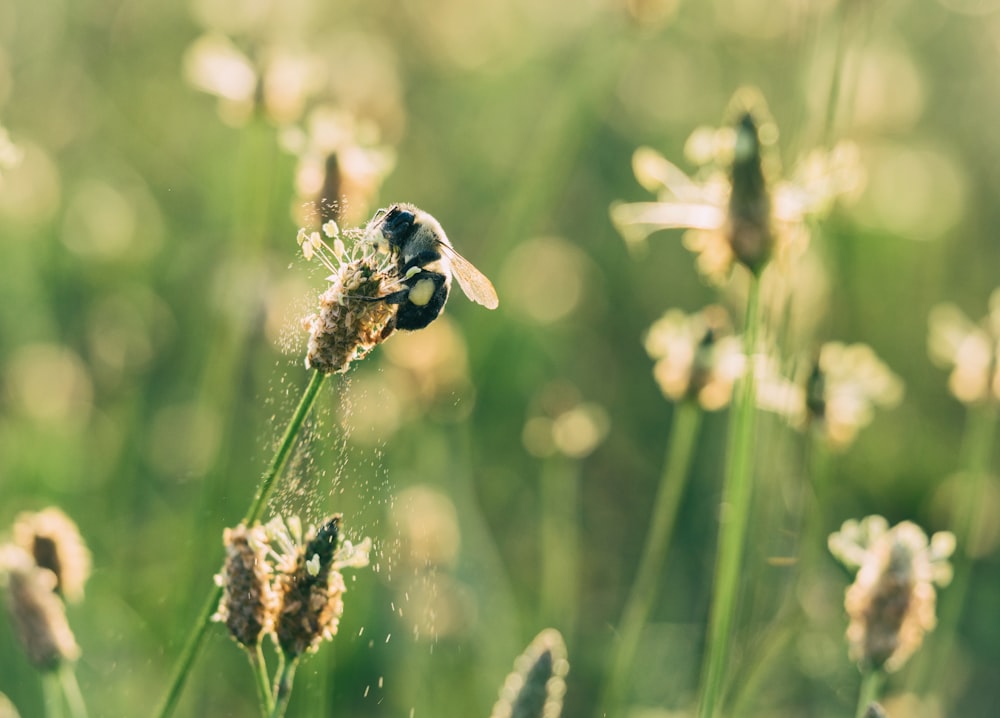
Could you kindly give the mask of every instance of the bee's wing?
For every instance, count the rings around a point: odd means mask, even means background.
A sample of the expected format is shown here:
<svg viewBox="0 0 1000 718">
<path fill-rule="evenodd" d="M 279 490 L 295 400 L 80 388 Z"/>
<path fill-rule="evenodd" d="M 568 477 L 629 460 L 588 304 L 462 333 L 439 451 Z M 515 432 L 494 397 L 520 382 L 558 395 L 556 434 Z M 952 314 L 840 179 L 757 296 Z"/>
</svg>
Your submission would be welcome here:
<svg viewBox="0 0 1000 718">
<path fill-rule="evenodd" d="M 470 262 L 463 257 L 449 245 L 442 243 L 441 246 L 448 255 L 453 275 L 467 297 L 489 309 L 497 309 L 499 302 L 498 296 L 492 282 L 484 275 Z"/>
</svg>

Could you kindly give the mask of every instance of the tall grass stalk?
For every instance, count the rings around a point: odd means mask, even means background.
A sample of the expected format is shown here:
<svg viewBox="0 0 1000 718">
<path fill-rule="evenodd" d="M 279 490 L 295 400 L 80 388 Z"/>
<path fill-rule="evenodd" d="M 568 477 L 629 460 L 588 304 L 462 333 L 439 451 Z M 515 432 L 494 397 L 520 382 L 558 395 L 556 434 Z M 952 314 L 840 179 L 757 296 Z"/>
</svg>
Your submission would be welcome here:
<svg viewBox="0 0 1000 718">
<path fill-rule="evenodd" d="M 866 669 L 863 674 L 859 694 L 859 698 L 855 718 L 865 718 L 868 706 L 872 703 L 879 700 L 883 683 L 884 674 L 879 669 Z"/>
<path fill-rule="evenodd" d="M 703 414 L 696 401 L 685 401 L 677 404 L 667 443 L 667 451 L 648 530 L 635 579 L 626 602 L 619 628 L 619 635 L 601 700 L 601 716 L 615 716 L 621 713 L 642 633 L 657 595 L 657 589 L 674 530 L 677 514 L 686 487 L 692 456 Z"/>
<path fill-rule="evenodd" d="M 71 664 L 66 663 L 61 666 L 59 672 L 60 681 L 66 702 L 69 708 L 69 714 L 71 718 L 87 718 L 88 714 L 83 696 L 76 678 L 75 672 Z"/>
<path fill-rule="evenodd" d="M 242 521 L 248 525 L 260 519 L 275 485 L 275 481 L 282 472 L 290 456 L 302 427 L 314 404 L 319 391 L 327 375 L 315 370 L 301 398 L 278 446 L 268 469 L 262 478 L 255 497 Z M 160 718 L 164 718 L 172 713 L 184 684 L 202 644 L 213 615 L 223 592 L 223 587 L 214 585 L 193 627 L 176 665 L 175 671 L 162 704 L 156 714 Z"/>
<path fill-rule="evenodd" d="M 59 676 L 56 671 L 47 671 L 42 674 L 42 683 L 45 718 L 65 718 L 65 712 L 62 689 Z"/>
<path fill-rule="evenodd" d="M 259 642 L 255 647 L 253 651 L 248 653 L 254 676 L 259 699 L 263 713 L 269 713 L 273 708 L 274 703 L 266 663 L 261 644 Z"/>
<path fill-rule="evenodd" d="M 572 635 L 578 610 L 578 598 L 580 593 L 579 554 L 579 491 L 580 471 L 578 462 L 557 454 L 544 462 L 541 477 L 541 541 L 542 545 L 541 608 L 541 624 L 556 627 L 569 639 Z"/>
<path fill-rule="evenodd" d="M 728 452 L 720 518 L 719 543 L 715 572 L 713 598 L 709 618 L 706 652 L 703 665 L 698 714 L 699 718 L 714 718 L 721 700 L 732 635 L 733 622 L 736 611 L 745 538 L 751 505 L 753 457 L 753 442 L 756 420 L 756 399 L 754 358 L 757 348 L 760 321 L 759 310 L 760 280 L 755 274 L 751 279 L 748 296 L 744 337 L 745 370 L 731 417 Z"/>
<path fill-rule="evenodd" d="M 285 714 L 290 699 L 295 672 L 299 661 L 298 657 L 287 659 L 282 662 L 280 672 L 274 690 L 274 705 L 270 713 L 270 718 L 282 718 Z"/>
<path fill-rule="evenodd" d="M 954 577 L 947 591 L 943 591 L 940 598 L 939 620 L 932 643 L 920 654 L 919 662 L 911 673 L 910 686 L 921 692 L 931 692 L 944 686 L 950 675 L 937 667 L 950 666 L 959 622 L 969 589 L 976 543 L 982 534 L 985 513 L 981 505 L 988 489 L 989 475 L 998 425 L 997 406 L 988 404 L 969 408 L 963 441 L 961 481 L 954 496 L 950 527 L 956 537 L 958 550 L 954 563 Z"/>
</svg>

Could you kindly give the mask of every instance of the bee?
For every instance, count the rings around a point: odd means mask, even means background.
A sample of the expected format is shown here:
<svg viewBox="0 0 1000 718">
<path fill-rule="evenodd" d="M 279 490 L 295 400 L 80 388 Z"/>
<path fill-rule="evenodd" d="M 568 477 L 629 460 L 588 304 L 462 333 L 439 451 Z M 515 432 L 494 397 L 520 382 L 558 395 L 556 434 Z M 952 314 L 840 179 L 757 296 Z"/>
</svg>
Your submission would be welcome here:
<svg viewBox="0 0 1000 718">
<path fill-rule="evenodd" d="M 383 302 L 399 305 L 388 329 L 416 330 L 426 327 L 441 313 L 448 298 L 453 276 L 469 299 L 490 309 L 495 309 L 499 302 L 496 290 L 488 278 L 455 250 L 438 221 L 428 213 L 410 204 L 396 204 L 377 213 L 366 230 L 366 236 L 382 250 L 390 252 L 396 262 L 396 268 L 403 288 L 380 298 Z"/>
</svg>

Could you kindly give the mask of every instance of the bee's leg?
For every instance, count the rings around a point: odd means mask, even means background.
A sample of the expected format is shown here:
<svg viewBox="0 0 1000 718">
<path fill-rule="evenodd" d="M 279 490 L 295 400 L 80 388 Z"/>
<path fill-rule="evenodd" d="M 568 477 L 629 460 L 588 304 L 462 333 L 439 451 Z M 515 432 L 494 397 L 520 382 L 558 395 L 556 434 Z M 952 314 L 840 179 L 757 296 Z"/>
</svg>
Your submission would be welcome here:
<svg viewBox="0 0 1000 718">
<path fill-rule="evenodd" d="M 396 317 L 394 314 L 389 320 L 385 326 L 380 334 L 380 338 L 384 341 L 386 339 L 394 333 L 396 329 Z"/>
<path fill-rule="evenodd" d="M 383 301 L 389 304 L 400 304 L 406 301 L 410 292 L 410 288 L 408 286 L 407 288 L 391 293 L 382 297 L 377 298 L 378 301 Z"/>
<path fill-rule="evenodd" d="M 353 299 L 366 302 L 384 302 L 388 304 L 401 304 L 407 300 L 409 292 L 409 288 L 407 288 L 379 297 L 373 297 L 355 296 L 351 298 Z"/>
</svg>

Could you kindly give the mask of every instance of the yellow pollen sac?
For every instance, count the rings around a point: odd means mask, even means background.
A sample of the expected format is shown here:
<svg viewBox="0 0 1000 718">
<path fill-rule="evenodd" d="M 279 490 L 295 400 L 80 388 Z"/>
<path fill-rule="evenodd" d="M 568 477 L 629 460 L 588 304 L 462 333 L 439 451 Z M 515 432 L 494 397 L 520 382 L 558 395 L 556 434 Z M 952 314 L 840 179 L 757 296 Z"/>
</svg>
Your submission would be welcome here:
<svg viewBox="0 0 1000 718">
<path fill-rule="evenodd" d="M 420 306 L 424 306 L 429 302 L 435 291 L 435 285 L 432 279 L 421 279 L 411 289 L 408 295 L 409 301 L 415 305 Z"/>
</svg>

